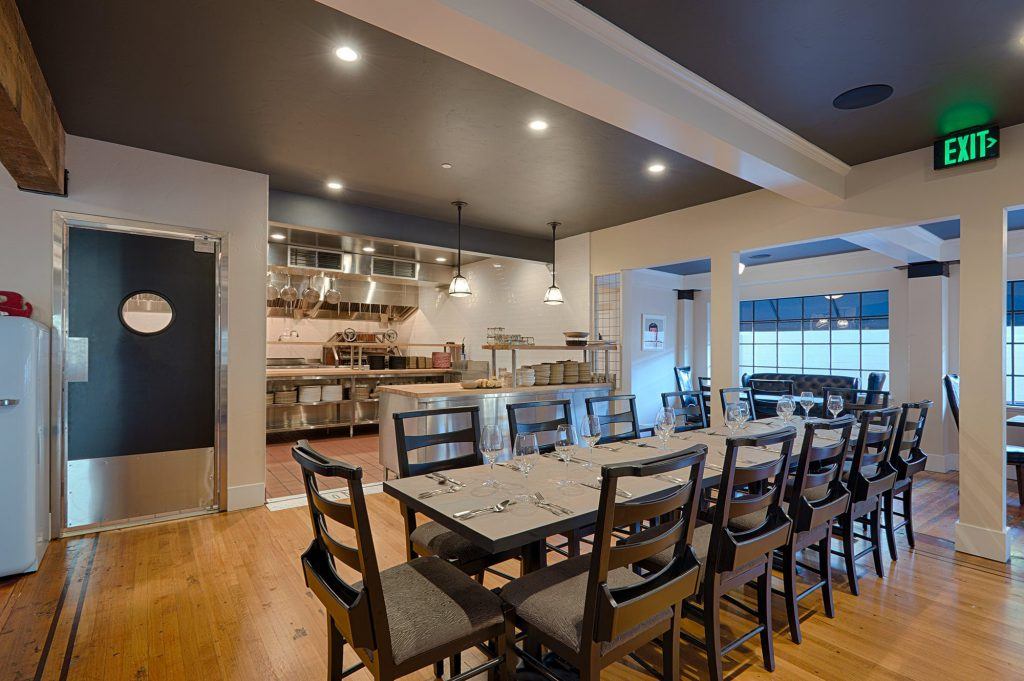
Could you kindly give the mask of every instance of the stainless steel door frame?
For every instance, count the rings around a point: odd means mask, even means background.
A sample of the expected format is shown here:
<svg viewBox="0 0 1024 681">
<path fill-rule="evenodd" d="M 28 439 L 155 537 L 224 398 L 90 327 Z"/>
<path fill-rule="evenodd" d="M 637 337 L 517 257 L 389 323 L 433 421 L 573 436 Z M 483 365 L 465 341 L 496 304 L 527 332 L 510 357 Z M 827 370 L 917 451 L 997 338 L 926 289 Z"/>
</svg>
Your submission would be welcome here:
<svg viewBox="0 0 1024 681">
<path fill-rule="evenodd" d="M 104 529 L 109 529 L 198 514 L 194 511 L 140 517 L 114 523 L 68 528 L 67 490 L 68 456 L 68 438 L 66 365 L 68 336 L 67 246 L 70 227 L 145 235 L 193 241 L 200 240 L 213 244 L 216 259 L 215 380 L 214 452 L 215 460 L 214 504 L 210 510 L 197 513 L 221 511 L 227 498 L 227 409 L 228 303 L 227 296 L 228 274 L 228 235 L 214 230 L 196 229 L 108 217 L 58 211 L 54 211 L 52 229 L 52 277 L 51 394 L 51 523 L 53 536 L 66 536 Z"/>
</svg>

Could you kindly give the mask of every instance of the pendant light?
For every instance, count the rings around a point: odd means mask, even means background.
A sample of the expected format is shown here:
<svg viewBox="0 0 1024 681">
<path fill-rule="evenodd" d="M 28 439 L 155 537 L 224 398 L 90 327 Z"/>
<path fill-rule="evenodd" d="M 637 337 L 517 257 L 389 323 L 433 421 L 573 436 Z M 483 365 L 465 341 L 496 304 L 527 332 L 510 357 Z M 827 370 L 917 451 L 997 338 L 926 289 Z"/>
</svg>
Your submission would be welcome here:
<svg viewBox="0 0 1024 681">
<path fill-rule="evenodd" d="M 468 281 L 461 273 L 461 218 L 462 208 L 468 204 L 463 201 L 454 201 L 451 205 L 456 206 L 458 217 L 458 245 L 456 274 L 452 279 L 448 291 L 449 295 L 453 297 L 465 297 L 471 294 L 470 286 Z"/>
<path fill-rule="evenodd" d="M 564 300 L 562 293 L 555 283 L 555 234 L 557 227 L 562 224 L 559 222 L 554 221 L 547 224 L 551 227 L 552 233 L 552 253 L 551 276 L 551 285 L 546 291 L 543 302 L 550 305 L 558 305 L 563 304 Z"/>
</svg>

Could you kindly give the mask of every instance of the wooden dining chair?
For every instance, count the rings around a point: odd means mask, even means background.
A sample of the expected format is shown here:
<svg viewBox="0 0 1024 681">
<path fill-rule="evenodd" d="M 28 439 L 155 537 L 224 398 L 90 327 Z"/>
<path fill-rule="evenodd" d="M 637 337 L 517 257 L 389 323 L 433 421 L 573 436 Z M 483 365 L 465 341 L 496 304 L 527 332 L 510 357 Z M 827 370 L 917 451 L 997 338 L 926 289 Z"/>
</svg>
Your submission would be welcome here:
<svg viewBox="0 0 1024 681">
<path fill-rule="evenodd" d="M 365 667 L 378 681 L 390 681 L 434 664 L 435 672 L 445 658 L 451 659 L 452 677 L 466 678 L 486 671 L 492 681 L 496 679 L 505 659 L 505 608 L 498 597 L 451 564 L 436 557 L 423 557 L 383 570 L 379 570 L 362 487 L 362 469 L 324 457 L 302 440 L 292 450 L 292 457 L 301 467 L 314 538 L 301 557 L 306 585 L 321 602 L 327 614 L 328 642 L 328 681 L 337 681 Z M 330 500 L 319 491 L 318 477 L 345 480 L 349 498 L 348 502 Z M 476 647 L 488 654 L 489 660 L 460 676 L 458 661 L 462 651 Z M 345 670 L 343 656 L 346 643 L 354 650 L 360 661 Z M 358 575 L 358 581 L 344 578 L 337 570 L 337 561 Z M 354 536 L 354 544 L 338 537 L 334 527 L 348 528 Z"/>
<path fill-rule="evenodd" d="M 775 667 L 772 636 L 771 589 L 773 552 L 787 543 L 792 525 L 783 505 L 796 429 L 788 427 L 754 436 L 728 438 L 718 497 L 712 509 L 712 522 L 695 528 L 692 547 L 701 563 L 701 586 L 697 596 L 698 603 L 686 602 L 687 612 L 699 614 L 704 626 L 704 640 L 699 639 L 682 630 L 682 638 L 706 650 L 710 679 L 720 681 L 723 677 L 723 656 L 755 636 L 760 636 L 765 668 L 771 672 Z M 722 598 L 756 618 L 758 625 L 727 644 L 722 644 L 720 611 Z M 778 455 L 763 463 L 740 467 L 738 461 L 742 448 L 779 447 Z M 757 590 L 757 608 L 752 608 L 728 593 L 741 588 L 752 582 Z M 666 563 L 663 552 L 642 563 L 641 568 L 658 570 Z"/>
<path fill-rule="evenodd" d="M 677 424 L 673 430 L 677 433 L 709 427 L 701 393 L 697 391 L 690 390 L 686 391 L 667 392 L 661 394 L 662 403 L 664 408 L 672 408 L 675 415 Z"/>
<path fill-rule="evenodd" d="M 729 387 L 720 389 L 720 397 L 723 414 L 727 412 L 728 405 L 743 402 L 747 403 L 749 411 L 750 419 L 756 419 L 753 395 L 753 391 L 748 387 Z"/>
<path fill-rule="evenodd" d="M 518 434 L 525 433 L 534 433 L 540 435 L 557 432 L 558 427 L 564 425 L 573 426 L 571 400 L 549 400 L 520 403 L 506 404 L 510 433 L 510 443 L 514 443 Z M 585 538 L 593 533 L 593 525 L 582 528 L 569 530 L 564 544 L 547 544 L 547 549 L 568 557 L 580 556 L 581 543 Z M 524 420 L 529 416 L 537 416 L 537 410 L 543 410 L 542 414 L 554 409 L 555 417 L 537 421 Z M 554 442 L 539 444 L 539 452 L 548 453 L 555 451 Z"/>
<path fill-rule="evenodd" d="M 783 379 L 752 379 L 748 380 L 748 386 L 751 390 L 753 403 L 756 413 L 752 418 L 766 418 L 776 416 L 778 400 L 758 400 L 759 395 L 771 396 L 777 398 L 784 396 L 793 396 L 797 394 L 795 388 L 795 381 Z"/>
<path fill-rule="evenodd" d="M 708 420 L 708 425 L 710 428 L 710 420 L 712 401 L 712 383 L 710 377 L 698 377 L 698 389 L 701 393 L 705 415 Z"/>
<path fill-rule="evenodd" d="M 856 570 L 856 561 L 869 553 L 873 555 L 876 574 L 880 578 L 884 577 L 881 548 L 882 496 L 893 487 L 897 474 L 889 459 L 901 408 L 895 407 L 880 409 L 859 411 L 856 418 L 859 430 L 849 471 L 844 474 L 844 480 L 851 494 L 850 503 L 846 511 L 838 516 L 833 530 L 834 536 L 842 541 L 842 550 L 833 550 L 831 554 L 843 556 L 851 593 L 859 595 Z M 867 542 L 867 546 L 857 551 L 855 544 L 856 538 Z M 858 533 L 858 526 L 865 530 L 868 534 Z"/>
<path fill-rule="evenodd" d="M 850 494 L 842 479 L 844 460 L 849 447 L 854 416 L 848 415 L 835 420 L 805 422 L 803 438 L 798 460 L 790 475 L 791 484 L 787 486 L 785 507 L 793 523 L 793 529 L 786 544 L 775 551 L 779 566 L 783 576 L 783 589 L 779 591 L 786 603 L 791 639 L 798 644 L 802 641 L 798 606 L 799 602 L 816 591 L 821 591 L 824 610 L 829 619 L 835 616 L 830 567 L 832 528 L 833 520 L 848 509 Z M 817 574 L 817 580 L 799 591 L 796 578 L 798 566 Z M 798 552 L 815 545 L 818 551 L 818 566 L 798 562 Z"/>
<path fill-rule="evenodd" d="M 927 416 L 933 402 L 925 400 L 920 402 L 904 403 L 896 430 L 894 442 L 892 448 L 891 462 L 896 472 L 896 477 L 893 489 L 883 494 L 883 519 L 891 560 L 898 560 L 895 536 L 896 531 L 905 528 L 908 543 L 912 550 L 915 546 L 913 527 L 913 484 L 915 475 L 926 468 L 927 458 L 921 447 Z M 898 513 L 894 507 L 898 500 L 902 510 Z M 901 519 L 897 524 L 896 518 Z"/>
<path fill-rule="evenodd" d="M 1024 507 L 1024 447 L 1015 445 L 1007 445 L 1006 452 L 1007 465 L 1015 467 L 1018 496 L 1018 503 Z M 960 378 L 958 374 L 951 373 L 944 376 L 944 383 L 948 402 L 956 424 L 959 430 L 959 394 Z"/>
<path fill-rule="evenodd" d="M 499 595 L 514 610 L 505 633 L 513 641 L 517 626 L 529 641 L 541 644 L 577 668 L 581 681 L 599 680 L 603 668 L 626 657 L 648 642 L 660 641 L 663 654 L 661 673 L 636 655 L 633 659 L 656 677 L 669 681 L 678 681 L 680 674 L 679 641 L 683 601 L 696 591 L 700 566 L 690 545 L 696 520 L 696 501 L 702 482 L 706 445 L 696 445 L 682 451 L 649 460 L 603 466 L 594 551 L 590 554 L 561 562 L 528 574 L 506 585 Z M 619 482 L 633 478 L 652 478 L 659 475 L 670 486 L 646 499 L 617 502 Z M 613 544 L 614 527 L 635 524 L 658 520 L 641 533 Z M 535 655 L 513 645 L 509 649 L 546 678 L 557 679 Z M 659 553 L 665 556 L 664 564 L 642 577 L 629 568 Z M 511 679 L 515 671 L 511 655 L 505 662 Z M 686 478 L 671 475 L 689 468 Z"/>
<path fill-rule="evenodd" d="M 851 414 L 855 415 L 863 411 L 874 410 L 889 407 L 890 392 L 883 390 L 871 390 L 855 388 L 844 388 L 828 387 L 823 392 L 822 414 L 831 416 L 827 411 L 828 397 L 837 396 L 842 397 L 844 405 L 840 415 Z"/>
<path fill-rule="evenodd" d="M 479 447 L 480 435 L 479 407 L 472 406 L 398 413 L 393 414 L 396 440 L 399 474 L 401 478 L 447 472 L 483 464 L 483 457 Z M 436 556 L 452 563 L 468 574 L 476 576 L 482 583 L 483 573 L 488 568 L 516 556 L 515 552 L 492 555 L 469 540 L 433 521 L 417 524 L 416 511 L 401 503 L 401 512 L 405 523 L 407 556 L 409 560 L 421 556 Z M 444 458 L 415 461 L 411 458 L 414 453 L 425 448 L 441 445 L 462 446 L 469 451 Z M 425 429 L 467 419 L 470 425 L 440 432 L 408 433 L 412 422 L 418 422 Z"/>
<path fill-rule="evenodd" d="M 585 407 L 588 416 L 598 416 L 602 429 L 619 424 L 628 424 L 629 430 L 613 434 L 603 435 L 597 444 L 605 444 L 611 442 L 634 439 L 654 434 L 653 426 L 640 427 L 636 407 L 636 396 L 629 394 L 585 398 Z M 612 411 L 625 405 L 624 411 Z M 603 414 L 599 405 L 605 405 Z"/>
<path fill-rule="evenodd" d="M 690 366 L 682 366 L 680 367 L 675 367 L 675 378 L 677 391 L 689 391 L 693 390 L 692 374 L 692 370 Z"/>
</svg>

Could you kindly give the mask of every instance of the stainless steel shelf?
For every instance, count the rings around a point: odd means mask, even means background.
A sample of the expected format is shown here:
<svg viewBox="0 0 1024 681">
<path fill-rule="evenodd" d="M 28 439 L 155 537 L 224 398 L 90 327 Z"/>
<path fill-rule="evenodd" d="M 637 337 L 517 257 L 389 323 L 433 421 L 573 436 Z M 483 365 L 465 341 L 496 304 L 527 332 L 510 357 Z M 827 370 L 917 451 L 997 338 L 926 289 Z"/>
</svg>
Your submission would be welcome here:
<svg viewBox="0 0 1024 681">
<path fill-rule="evenodd" d="M 297 407 L 298 406 L 313 406 L 337 404 L 342 404 L 354 401 L 352 400 L 337 400 L 335 401 L 302 402 L 286 403 L 272 403 L 265 405 L 269 408 Z"/>
<path fill-rule="evenodd" d="M 270 428 L 266 430 L 266 434 L 298 431 L 305 431 L 323 429 L 338 427 L 349 427 L 358 423 L 351 421 L 341 421 L 337 422 L 333 422 L 309 424 L 305 424 L 287 427 Z"/>
</svg>

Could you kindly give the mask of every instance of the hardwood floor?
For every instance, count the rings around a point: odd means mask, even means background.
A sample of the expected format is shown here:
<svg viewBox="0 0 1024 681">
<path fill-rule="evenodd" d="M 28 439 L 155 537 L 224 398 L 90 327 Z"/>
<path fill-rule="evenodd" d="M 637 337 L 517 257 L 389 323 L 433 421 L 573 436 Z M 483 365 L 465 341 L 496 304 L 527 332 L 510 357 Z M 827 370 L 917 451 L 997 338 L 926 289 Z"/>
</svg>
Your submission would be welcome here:
<svg viewBox="0 0 1024 681">
<path fill-rule="evenodd" d="M 326 629 L 322 607 L 304 586 L 297 558 L 311 537 L 304 507 L 274 512 L 259 508 L 53 542 L 38 574 L 0 581 L 0 680 L 57 679 L 120 681 L 199 679 L 209 680 L 322 679 L 326 678 Z M 1006 566 L 953 553 L 947 540 L 921 536 L 913 554 L 903 544 L 899 562 L 886 562 L 886 579 L 876 579 L 866 561 L 862 568 L 861 597 L 849 595 L 839 567 L 836 576 L 837 619 L 826 619 L 816 598 L 807 599 L 802 606 L 804 643 L 796 647 L 787 636 L 782 600 L 774 600 L 777 670 L 773 676 L 762 668 L 758 643 L 748 643 L 726 658 L 729 677 L 793 679 L 1017 679 L 1024 664 L 1024 571 L 1017 560 Z M 403 561 L 402 523 L 394 501 L 380 494 L 367 497 L 382 567 Z M 944 513 L 939 497 L 955 497 L 949 479 L 928 475 L 922 506 Z M 689 646 L 683 646 L 684 679 L 706 678 L 704 656 Z M 636 664 L 610 667 L 604 678 L 618 680 L 645 678 Z M 352 679 L 370 678 L 360 671 Z M 427 671 L 414 678 L 432 678 Z"/>
</svg>

